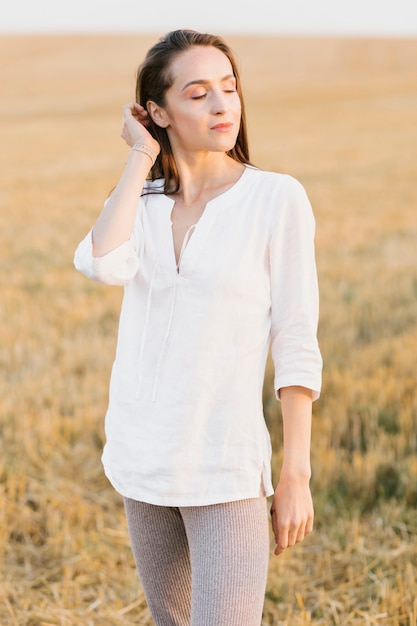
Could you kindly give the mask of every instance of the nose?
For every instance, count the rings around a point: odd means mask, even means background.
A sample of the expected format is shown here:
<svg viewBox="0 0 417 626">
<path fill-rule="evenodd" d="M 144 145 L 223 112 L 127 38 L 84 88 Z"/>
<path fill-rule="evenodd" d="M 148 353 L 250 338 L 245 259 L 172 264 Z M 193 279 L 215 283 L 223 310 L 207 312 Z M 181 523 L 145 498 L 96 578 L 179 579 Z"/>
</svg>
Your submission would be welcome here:
<svg viewBox="0 0 417 626">
<path fill-rule="evenodd" d="M 226 112 L 228 107 L 227 102 L 227 94 L 224 93 L 223 90 L 220 89 L 213 92 L 212 110 L 215 115 L 220 115 Z"/>
</svg>

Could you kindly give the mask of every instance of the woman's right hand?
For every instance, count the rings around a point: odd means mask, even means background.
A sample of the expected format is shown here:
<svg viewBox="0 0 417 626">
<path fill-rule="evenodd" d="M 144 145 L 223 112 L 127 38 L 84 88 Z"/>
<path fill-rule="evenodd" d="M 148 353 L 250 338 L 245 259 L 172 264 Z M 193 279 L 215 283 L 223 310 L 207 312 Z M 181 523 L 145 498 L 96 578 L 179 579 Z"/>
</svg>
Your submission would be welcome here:
<svg viewBox="0 0 417 626">
<path fill-rule="evenodd" d="M 123 106 L 123 121 L 121 133 L 121 137 L 125 140 L 127 144 L 131 147 L 138 142 L 142 143 L 150 147 L 158 155 L 160 151 L 160 145 L 148 131 L 149 121 L 149 115 L 145 108 L 134 101 Z"/>
</svg>

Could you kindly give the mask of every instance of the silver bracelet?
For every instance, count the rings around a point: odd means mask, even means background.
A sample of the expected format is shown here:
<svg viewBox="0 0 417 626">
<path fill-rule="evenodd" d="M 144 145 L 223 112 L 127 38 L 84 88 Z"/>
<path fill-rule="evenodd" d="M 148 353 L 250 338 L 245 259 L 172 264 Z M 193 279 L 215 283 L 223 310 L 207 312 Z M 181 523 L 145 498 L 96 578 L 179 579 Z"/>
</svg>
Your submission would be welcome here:
<svg viewBox="0 0 417 626">
<path fill-rule="evenodd" d="M 132 150 L 135 150 L 143 153 L 147 155 L 151 160 L 152 162 L 152 166 L 156 162 L 157 154 L 153 151 L 154 150 L 145 144 L 138 142 L 132 146 Z"/>
</svg>

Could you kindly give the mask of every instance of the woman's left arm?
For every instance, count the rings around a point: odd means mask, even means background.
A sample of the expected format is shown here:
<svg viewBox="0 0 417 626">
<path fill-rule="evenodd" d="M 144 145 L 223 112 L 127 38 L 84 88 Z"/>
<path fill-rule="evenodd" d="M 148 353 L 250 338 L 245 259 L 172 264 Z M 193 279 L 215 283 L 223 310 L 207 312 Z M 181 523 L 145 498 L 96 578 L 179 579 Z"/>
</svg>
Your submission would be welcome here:
<svg viewBox="0 0 417 626">
<path fill-rule="evenodd" d="M 310 454 L 312 403 L 312 391 L 304 387 L 290 386 L 281 388 L 279 392 L 281 401 L 284 432 L 284 455 L 279 482 L 274 495 L 271 510 L 273 530 L 276 544 L 275 555 L 281 554 L 287 547 L 292 546 L 301 541 L 312 531 L 313 525 L 314 513 L 311 493 L 309 484 L 311 475 Z"/>
<path fill-rule="evenodd" d="M 277 212 L 278 219 L 273 232 L 270 248 L 271 288 L 271 352 L 275 367 L 274 388 L 281 404 L 284 432 L 284 456 L 278 485 L 275 491 L 272 507 L 272 524 L 276 542 L 275 554 L 279 554 L 301 540 L 312 531 L 314 514 L 310 486 L 311 467 L 310 462 L 310 450 L 312 411 L 312 403 L 320 394 L 322 361 L 317 339 L 319 299 L 314 243 L 315 221 L 309 200 L 302 185 L 294 179 L 287 177 Z"/>
</svg>

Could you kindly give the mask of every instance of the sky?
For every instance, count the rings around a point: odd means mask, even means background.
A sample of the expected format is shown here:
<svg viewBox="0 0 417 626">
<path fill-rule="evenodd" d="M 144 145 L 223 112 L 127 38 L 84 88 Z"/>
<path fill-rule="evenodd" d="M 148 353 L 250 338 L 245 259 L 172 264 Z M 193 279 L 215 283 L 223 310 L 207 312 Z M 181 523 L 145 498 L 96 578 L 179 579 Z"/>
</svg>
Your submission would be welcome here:
<svg viewBox="0 0 417 626">
<path fill-rule="evenodd" d="M 143 32 L 162 33 L 177 28 L 190 28 L 223 34 L 231 33 L 256 34 L 318 35 L 412 37 L 417 37 L 417 0 L 285 0 L 184 0 L 159 0 L 155 2 L 142 0 L 70 0 L 63 3 L 58 0 L 10 0 L 2 6 L 0 21 L 0 34 L 19 33 L 58 33 Z"/>
</svg>

